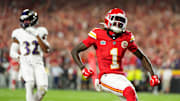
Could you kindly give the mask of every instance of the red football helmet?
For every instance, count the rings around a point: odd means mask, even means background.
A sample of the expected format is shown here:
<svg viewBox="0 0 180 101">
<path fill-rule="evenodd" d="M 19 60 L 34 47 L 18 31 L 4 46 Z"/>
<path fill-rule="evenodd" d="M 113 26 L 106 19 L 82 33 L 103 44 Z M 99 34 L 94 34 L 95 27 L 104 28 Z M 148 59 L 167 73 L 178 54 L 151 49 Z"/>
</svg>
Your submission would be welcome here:
<svg viewBox="0 0 180 101">
<path fill-rule="evenodd" d="M 127 24 L 127 19 L 126 15 L 124 11 L 118 8 L 113 8 L 115 9 L 111 9 L 107 14 L 105 17 L 105 27 L 111 29 L 113 32 L 118 33 L 124 32 L 126 28 Z"/>
</svg>

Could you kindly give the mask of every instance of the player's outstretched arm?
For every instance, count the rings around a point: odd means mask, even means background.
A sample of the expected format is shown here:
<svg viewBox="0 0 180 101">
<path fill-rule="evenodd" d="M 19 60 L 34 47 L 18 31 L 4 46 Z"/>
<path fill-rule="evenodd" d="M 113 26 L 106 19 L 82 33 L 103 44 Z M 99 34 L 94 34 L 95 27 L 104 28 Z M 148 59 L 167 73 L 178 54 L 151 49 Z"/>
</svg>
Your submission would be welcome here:
<svg viewBox="0 0 180 101">
<path fill-rule="evenodd" d="M 140 59 L 143 66 L 146 70 L 150 72 L 151 76 L 155 74 L 154 73 L 153 71 L 151 62 L 149 60 L 139 48 L 138 48 L 136 52 L 133 53 Z"/>
<path fill-rule="evenodd" d="M 141 60 L 141 62 L 144 68 L 146 68 L 146 70 L 148 70 L 150 72 L 151 76 L 150 85 L 153 87 L 158 85 L 159 83 L 160 85 L 160 81 L 157 75 L 155 75 L 153 71 L 151 62 L 149 60 L 140 49 L 137 49 L 137 51 L 133 53 Z"/>
<path fill-rule="evenodd" d="M 85 46 L 84 43 L 80 42 L 82 43 L 80 43 L 75 47 L 72 49 L 71 53 L 73 58 L 76 63 L 80 68 L 81 70 L 85 67 L 80 58 L 79 54 L 80 52 L 85 50 L 89 48 Z"/>
</svg>

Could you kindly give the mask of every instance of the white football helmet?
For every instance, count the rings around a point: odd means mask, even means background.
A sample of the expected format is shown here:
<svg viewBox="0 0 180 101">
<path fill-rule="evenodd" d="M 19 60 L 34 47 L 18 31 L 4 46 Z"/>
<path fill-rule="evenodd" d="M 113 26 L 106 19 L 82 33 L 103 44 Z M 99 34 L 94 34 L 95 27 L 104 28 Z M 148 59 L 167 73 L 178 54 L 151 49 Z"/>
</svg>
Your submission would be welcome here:
<svg viewBox="0 0 180 101">
<path fill-rule="evenodd" d="M 124 11 L 118 8 L 113 8 L 115 9 L 111 9 L 105 17 L 105 25 L 104 23 L 105 27 L 106 28 L 107 28 L 111 30 L 116 33 L 120 33 L 125 32 L 127 24 L 127 19 L 126 15 Z"/>
</svg>

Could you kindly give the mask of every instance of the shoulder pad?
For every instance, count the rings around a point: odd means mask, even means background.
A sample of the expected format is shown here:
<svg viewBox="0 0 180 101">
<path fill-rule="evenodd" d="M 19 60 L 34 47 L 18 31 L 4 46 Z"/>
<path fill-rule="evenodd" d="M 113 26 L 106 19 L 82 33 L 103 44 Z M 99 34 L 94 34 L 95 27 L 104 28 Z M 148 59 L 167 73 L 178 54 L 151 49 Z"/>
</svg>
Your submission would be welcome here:
<svg viewBox="0 0 180 101">
<path fill-rule="evenodd" d="M 22 29 L 20 28 L 18 28 L 12 31 L 12 37 L 11 35 L 12 38 L 16 38 L 16 40 L 19 34 Z"/>
<path fill-rule="evenodd" d="M 44 27 L 38 27 L 37 29 L 38 33 L 48 35 L 48 32 L 46 28 Z"/>
<path fill-rule="evenodd" d="M 135 38 L 133 34 L 131 33 L 133 32 L 127 31 L 126 30 L 126 34 L 129 35 L 130 39 L 130 43 L 131 42 L 135 41 Z"/>
<path fill-rule="evenodd" d="M 97 34 L 101 31 L 103 30 L 99 28 L 95 28 L 89 32 L 88 35 L 89 36 L 92 38 L 97 39 Z"/>
<path fill-rule="evenodd" d="M 104 30 L 100 28 L 94 28 L 92 31 L 96 33 L 98 33 L 99 32 Z"/>
</svg>

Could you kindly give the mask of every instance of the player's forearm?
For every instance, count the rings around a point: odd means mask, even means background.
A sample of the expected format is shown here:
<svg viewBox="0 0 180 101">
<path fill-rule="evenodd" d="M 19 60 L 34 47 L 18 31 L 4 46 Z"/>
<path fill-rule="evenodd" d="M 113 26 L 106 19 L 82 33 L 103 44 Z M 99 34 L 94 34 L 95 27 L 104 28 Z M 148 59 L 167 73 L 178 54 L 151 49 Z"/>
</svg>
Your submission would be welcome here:
<svg viewBox="0 0 180 101">
<path fill-rule="evenodd" d="M 43 52 L 47 53 L 50 52 L 50 47 L 44 43 L 42 39 L 38 36 L 37 35 L 38 42 L 43 51 Z"/>
<path fill-rule="evenodd" d="M 81 62 L 79 54 L 76 50 L 72 50 L 72 52 L 71 53 L 73 58 L 75 62 L 79 67 L 81 70 L 85 67 L 83 63 Z"/>
<path fill-rule="evenodd" d="M 145 56 L 143 56 L 141 60 L 143 67 L 147 69 L 145 70 L 148 70 L 150 72 L 151 76 L 154 75 L 153 68 L 152 70 L 152 65 L 148 58 Z"/>
<path fill-rule="evenodd" d="M 145 69 L 149 72 L 150 72 L 151 75 L 154 75 L 154 72 L 153 71 L 151 62 L 149 60 L 140 49 L 137 49 L 137 51 L 133 53 L 141 60 L 141 62 L 142 64 Z"/>
<path fill-rule="evenodd" d="M 73 58 L 75 62 L 80 68 L 81 70 L 85 67 L 80 58 L 79 53 L 82 51 L 87 49 L 87 47 L 82 43 L 79 44 L 74 48 L 73 49 L 71 52 Z"/>
</svg>

